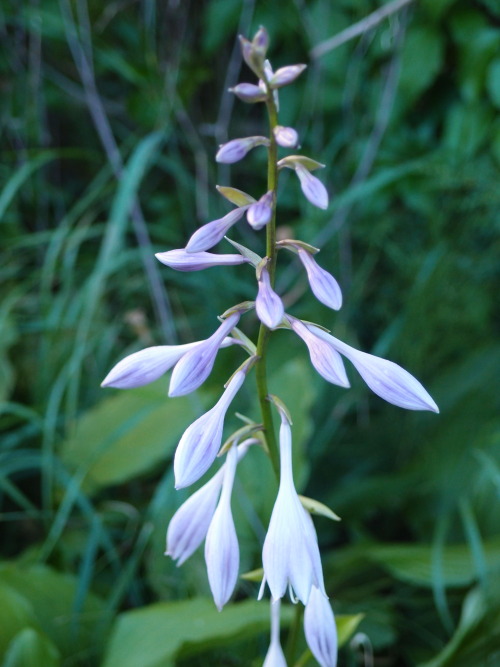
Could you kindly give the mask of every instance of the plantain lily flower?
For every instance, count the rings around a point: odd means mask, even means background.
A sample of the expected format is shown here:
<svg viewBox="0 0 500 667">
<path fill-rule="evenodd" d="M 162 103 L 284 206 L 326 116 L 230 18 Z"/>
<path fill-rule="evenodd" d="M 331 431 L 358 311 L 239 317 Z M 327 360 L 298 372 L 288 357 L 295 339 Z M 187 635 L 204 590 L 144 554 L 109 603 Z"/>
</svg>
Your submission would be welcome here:
<svg viewBox="0 0 500 667">
<path fill-rule="evenodd" d="M 388 402 L 400 407 L 411 410 L 428 410 L 438 413 L 439 409 L 435 402 L 419 381 L 408 372 L 397 364 L 377 356 L 357 350 L 317 327 L 309 324 L 308 329 L 332 348 L 350 360 L 372 391 Z"/>
<path fill-rule="evenodd" d="M 188 253 L 196 253 L 208 250 L 216 245 L 226 234 L 231 227 L 242 217 L 248 206 L 240 206 L 227 214 L 222 218 L 209 222 L 198 229 L 191 237 L 186 246 L 185 251 Z"/>
<path fill-rule="evenodd" d="M 258 294 L 255 303 L 257 315 L 261 322 L 271 329 L 277 327 L 282 321 L 284 314 L 284 308 L 281 299 L 271 286 L 269 272 L 265 266 L 260 269 L 260 275 L 258 279 Z"/>
<path fill-rule="evenodd" d="M 236 325 L 240 317 L 239 313 L 235 312 L 225 319 L 213 335 L 184 354 L 175 367 L 171 377 L 169 388 L 169 396 L 172 397 L 184 395 L 190 393 L 199 387 L 207 378 L 211 372 L 219 349 L 223 341 Z"/>
<path fill-rule="evenodd" d="M 305 608 L 304 619 L 304 631 L 308 645 L 313 655 L 321 667 L 336 667 L 337 663 L 337 632 L 334 615 L 330 603 L 319 589 L 313 586 L 310 593 L 309 600 Z"/>
<path fill-rule="evenodd" d="M 215 266 L 219 266 L 238 265 L 249 261 L 248 259 L 239 254 L 215 254 L 202 251 L 200 252 L 188 252 L 184 249 L 177 249 L 169 251 L 155 254 L 156 258 L 163 264 L 178 271 L 188 272 L 201 270 Z"/>
<path fill-rule="evenodd" d="M 299 179 L 304 196 L 315 206 L 322 209 L 327 209 L 329 201 L 327 190 L 321 181 L 316 177 L 311 174 L 309 170 L 305 168 L 302 164 L 296 163 L 294 166 L 295 171 Z"/>
<path fill-rule="evenodd" d="M 227 454 L 220 499 L 207 532 L 205 546 L 205 558 L 209 583 L 215 603 L 220 612 L 232 594 L 238 577 L 239 563 L 239 547 L 231 510 L 231 497 L 238 457 L 236 447 L 232 446 Z"/>
<path fill-rule="evenodd" d="M 259 136 L 251 136 L 253 137 L 240 138 L 232 140 L 220 146 L 215 158 L 218 163 L 231 164 L 239 161 L 244 158 L 249 151 L 255 147 L 261 145 L 269 146 L 269 140 L 267 137 Z"/>
<path fill-rule="evenodd" d="M 263 667 L 287 667 L 284 655 L 280 642 L 280 608 L 281 604 L 280 600 L 270 603 L 271 614 L 271 639 L 268 651 L 266 655 Z"/>
<path fill-rule="evenodd" d="M 174 459 L 175 486 L 177 489 L 189 486 L 198 480 L 208 469 L 213 463 L 221 444 L 224 421 L 225 416 L 231 402 L 242 385 L 246 375 L 245 370 L 239 370 L 234 374 L 221 397 L 214 407 L 196 420 L 185 431 L 177 447 Z"/>
<path fill-rule="evenodd" d="M 326 597 L 317 538 L 312 519 L 301 503 L 294 486 L 292 467 L 292 448 L 290 423 L 283 410 L 281 414 L 280 441 L 280 485 L 264 544 L 262 556 L 264 575 L 258 598 L 262 598 L 266 582 L 269 586 L 273 601 L 280 600 L 289 586 L 292 599 L 299 598 L 305 606 L 308 602 L 312 585 L 316 586 Z"/>
<path fill-rule="evenodd" d="M 312 292 L 321 303 L 335 310 L 340 310 L 342 303 L 342 295 L 340 287 L 335 278 L 329 273 L 318 265 L 312 254 L 299 246 L 298 251 L 299 258 L 307 272 L 308 279 Z"/>
</svg>

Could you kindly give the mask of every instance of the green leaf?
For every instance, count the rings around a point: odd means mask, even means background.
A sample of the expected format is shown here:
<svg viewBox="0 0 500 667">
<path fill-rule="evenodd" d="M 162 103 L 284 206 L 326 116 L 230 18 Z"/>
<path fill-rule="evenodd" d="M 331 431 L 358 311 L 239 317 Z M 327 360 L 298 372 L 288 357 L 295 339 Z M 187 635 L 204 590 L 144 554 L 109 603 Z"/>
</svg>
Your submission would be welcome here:
<svg viewBox="0 0 500 667">
<path fill-rule="evenodd" d="M 2 614 L 15 602 L 15 611 L 18 619 L 14 624 L 17 632 L 24 627 L 34 627 L 42 630 L 57 647 L 65 658 L 81 652 L 97 653 L 99 649 L 99 642 L 97 634 L 97 624 L 104 620 L 104 605 L 98 597 L 92 594 L 88 594 L 82 606 L 81 612 L 77 614 L 74 608 L 77 591 L 77 578 L 56 572 L 47 566 L 39 565 L 24 567 L 14 563 L 1 563 L 0 568 L 0 590 L 8 589 L 14 591 L 15 599 L 11 596 L 4 605 L 5 599 L 0 597 Z M 2 621 L 2 630 L 1 637 L 5 637 L 5 627 L 12 627 L 11 613 L 8 618 Z M 12 618 L 16 618 L 13 612 Z"/>
<path fill-rule="evenodd" d="M 487 76 L 487 87 L 492 103 L 497 107 L 495 108 L 500 109 L 500 58 L 495 58 L 489 66 Z"/>
<path fill-rule="evenodd" d="M 238 189 L 226 186 L 221 186 L 217 185 L 216 188 L 220 194 L 224 197 L 229 201 L 239 207 L 245 206 L 250 204 L 255 203 L 256 200 L 251 196 L 244 192 Z"/>
<path fill-rule="evenodd" d="M 165 602 L 151 605 L 141 609 L 123 613 L 118 618 L 112 632 L 103 667 L 167 667 L 174 666 L 178 657 L 184 657 L 234 641 L 251 637 L 269 629 L 269 611 L 268 604 L 255 601 L 245 601 L 227 606 L 222 612 L 218 612 L 211 599 L 197 598 L 178 602 Z M 294 610 L 283 608 L 283 618 L 286 625 Z"/>
<path fill-rule="evenodd" d="M 309 512 L 313 514 L 325 517 L 335 521 L 340 521 L 341 519 L 337 514 L 324 504 L 311 498 L 305 496 L 299 495 L 300 500 L 304 508 Z"/>
<path fill-rule="evenodd" d="M 59 653 L 55 645 L 44 635 L 31 628 L 25 628 L 12 640 L 7 651 L 2 667 L 57 667 L 61 664 Z"/>
<path fill-rule="evenodd" d="M 163 380 L 148 387 L 125 391 L 103 401 L 80 418 L 71 437 L 64 442 L 60 452 L 62 460 L 85 475 L 84 488 L 90 492 L 109 485 L 121 483 L 144 473 L 171 455 L 183 431 L 196 416 L 192 397 L 168 399 Z"/>
<path fill-rule="evenodd" d="M 37 623 L 31 603 L 13 587 L 0 579 L 0 657 L 3 656 L 12 638 L 16 636 L 20 631 L 26 627 L 37 627 Z"/>
<path fill-rule="evenodd" d="M 341 647 L 350 639 L 363 619 L 365 615 L 360 613 L 355 615 L 337 615 L 335 618 L 338 636 L 338 646 Z"/>
<path fill-rule="evenodd" d="M 408 34 L 403 48 L 400 81 L 399 86 L 398 103 L 406 108 L 410 107 L 421 94 L 433 83 L 441 68 L 443 60 L 443 47 L 442 34 L 437 30 L 426 24 L 426 26 L 413 26 Z"/>
<path fill-rule="evenodd" d="M 447 115 L 444 131 L 444 145 L 455 153 L 461 158 L 468 158 L 473 156 L 483 143 L 487 140 L 493 119 L 493 115 L 490 108 L 485 104 L 479 102 L 476 104 L 457 104 L 451 107 Z"/>
<path fill-rule="evenodd" d="M 395 544 L 380 546 L 363 546 L 363 554 L 369 558 L 377 561 L 379 565 L 390 571 L 393 576 L 414 585 L 429 587 L 433 585 L 435 577 L 433 560 L 434 556 L 432 547 L 421 545 L 404 545 Z M 477 572 L 471 551 L 468 545 L 449 545 L 443 549 L 440 567 L 445 587 L 461 587 L 469 585 L 477 578 Z M 491 573 L 500 570 L 500 540 L 483 542 L 483 546 L 486 571 Z"/>
</svg>

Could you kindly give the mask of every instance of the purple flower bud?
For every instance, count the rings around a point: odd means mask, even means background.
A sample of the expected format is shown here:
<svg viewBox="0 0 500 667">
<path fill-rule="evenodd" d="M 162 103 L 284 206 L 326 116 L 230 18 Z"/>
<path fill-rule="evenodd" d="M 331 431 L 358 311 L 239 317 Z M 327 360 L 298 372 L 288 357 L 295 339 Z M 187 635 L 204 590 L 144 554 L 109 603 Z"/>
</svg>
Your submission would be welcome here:
<svg viewBox="0 0 500 667">
<path fill-rule="evenodd" d="M 113 367 L 101 384 L 102 387 L 111 387 L 125 389 L 140 387 L 156 380 L 171 368 L 190 350 L 203 343 L 203 340 L 189 344 L 169 346 L 153 346 L 129 355 Z"/>
<path fill-rule="evenodd" d="M 401 407 L 412 410 L 428 410 L 438 413 L 439 409 L 434 401 L 418 380 L 400 366 L 395 363 L 379 357 L 357 350 L 315 326 L 308 326 L 309 330 L 351 361 L 371 390 L 388 402 Z"/>
<path fill-rule="evenodd" d="M 269 44 L 269 36 L 267 31 L 265 27 L 261 26 L 255 35 L 252 41 L 252 45 L 255 51 L 263 57 L 265 57 Z"/>
<path fill-rule="evenodd" d="M 263 267 L 258 281 L 258 293 L 255 304 L 257 315 L 261 322 L 271 329 L 277 327 L 281 322 L 284 315 L 284 308 L 281 299 L 271 287 L 269 273 L 266 267 Z"/>
<path fill-rule="evenodd" d="M 208 377 L 213 367 L 217 353 L 224 339 L 232 330 L 237 325 L 241 315 L 237 312 L 232 314 L 225 320 L 222 323 L 212 336 L 200 343 L 193 349 L 185 354 L 176 365 L 172 374 L 169 387 L 169 396 L 172 397 L 184 395 L 190 393 L 199 387 Z"/>
<path fill-rule="evenodd" d="M 189 486 L 198 480 L 208 469 L 214 461 L 221 444 L 224 420 L 227 411 L 231 402 L 244 381 L 246 373 L 241 369 L 232 378 L 223 394 L 214 407 L 191 424 L 184 433 L 177 447 L 174 460 L 175 485 L 177 489 Z"/>
<path fill-rule="evenodd" d="M 224 477 L 225 463 L 211 479 L 183 503 L 176 512 L 170 521 L 167 533 L 167 540 L 166 555 L 170 556 L 180 566 L 189 558 L 205 539 L 208 529 L 216 508 L 217 502 Z M 250 445 L 259 442 L 255 439 L 249 438 L 237 446 L 238 462 L 244 457 Z"/>
<path fill-rule="evenodd" d="M 312 585 L 316 586 L 325 596 L 322 569 L 316 533 L 310 515 L 303 507 L 294 487 L 292 467 L 292 449 L 290 424 L 282 411 L 280 433 L 280 482 L 278 494 L 272 513 L 268 530 L 264 543 L 262 556 L 264 571 L 264 577 L 259 594 L 261 600 L 267 581 L 274 602 L 285 595 L 288 585 L 296 597 L 307 605 Z"/>
<path fill-rule="evenodd" d="M 217 162 L 228 164 L 234 163 L 244 158 L 249 151 L 255 147 L 261 145 L 269 145 L 269 141 L 266 137 L 260 136 L 255 136 L 251 137 L 241 138 L 232 140 L 220 146 L 215 158 Z"/>
<path fill-rule="evenodd" d="M 330 345 L 316 335 L 318 329 L 313 327 L 309 328 L 298 319 L 288 316 L 288 319 L 295 333 L 306 343 L 310 356 L 311 362 L 318 373 L 329 382 L 339 386 L 347 388 L 350 386 L 340 354 Z"/>
<path fill-rule="evenodd" d="M 314 205 L 322 209 L 326 209 L 328 206 L 328 194 L 326 189 L 322 182 L 318 178 L 314 176 L 300 163 L 296 163 L 294 166 L 296 173 L 300 181 L 302 191 L 306 198 Z"/>
<path fill-rule="evenodd" d="M 280 126 L 274 127 L 274 134 L 276 141 L 280 146 L 288 148 L 293 148 L 297 146 L 298 142 L 298 134 L 294 128 L 290 127 Z"/>
<path fill-rule="evenodd" d="M 337 631 L 333 612 L 329 602 L 319 589 L 313 586 L 311 590 L 310 597 L 305 609 L 304 618 L 304 630 L 307 642 L 310 649 L 315 658 L 321 667 L 336 667 L 337 663 Z"/>
<path fill-rule="evenodd" d="M 342 295 L 340 287 L 338 283 L 332 275 L 318 265 L 312 255 L 303 248 L 298 248 L 298 254 L 301 261 L 306 270 L 311 289 L 318 300 L 327 306 L 335 310 L 340 310 L 342 303 Z"/>
<path fill-rule="evenodd" d="M 242 206 L 231 211 L 222 218 L 213 221 L 206 224 L 197 230 L 191 237 L 187 244 L 185 249 L 187 253 L 196 253 L 210 249 L 218 243 L 225 235 L 230 228 L 241 218 L 248 207 Z"/>
<path fill-rule="evenodd" d="M 197 253 L 188 252 L 184 249 L 177 249 L 161 253 L 155 255 L 158 260 L 165 265 L 178 271 L 187 272 L 201 270 L 215 266 L 220 266 L 237 265 L 250 261 L 238 254 L 214 254 L 202 251 Z"/>
<path fill-rule="evenodd" d="M 239 36 L 243 59 L 253 72 L 259 77 L 262 75 L 264 57 L 261 52 L 255 50 L 254 44 L 241 35 Z"/>
<path fill-rule="evenodd" d="M 259 199 L 259 201 L 251 205 L 250 206 L 247 212 L 247 220 L 251 227 L 256 230 L 259 230 L 268 224 L 271 218 L 272 214 L 273 191 L 269 191 Z"/>
<path fill-rule="evenodd" d="M 278 69 L 271 78 L 270 83 L 271 88 L 278 88 L 287 85 L 291 83 L 308 67 L 304 64 L 298 64 L 283 67 Z"/>
<path fill-rule="evenodd" d="M 280 608 L 281 604 L 280 600 L 270 603 L 271 617 L 271 639 L 269 648 L 264 662 L 262 667 L 287 667 L 286 661 L 280 643 Z"/>
<path fill-rule="evenodd" d="M 254 84 L 246 83 L 241 83 L 228 90 L 233 93 L 240 99 L 245 102 L 252 103 L 260 102 L 265 101 L 266 97 L 266 93 L 262 91 L 260 87 Z"/>
<path fill-rule="evenodd" d="M 238 577 L 239 561 L 239 547 L 231 510 L 231 495 L 237 462 L 237 454 L 236 447 L 232 446 L 228 452 L 226 459 L 222 491 L 220 499 L 207 532 L 205 547 L 205 558 L 209 583 L 215 603 L 220 612 L 232 594 Z"/>
</svg>

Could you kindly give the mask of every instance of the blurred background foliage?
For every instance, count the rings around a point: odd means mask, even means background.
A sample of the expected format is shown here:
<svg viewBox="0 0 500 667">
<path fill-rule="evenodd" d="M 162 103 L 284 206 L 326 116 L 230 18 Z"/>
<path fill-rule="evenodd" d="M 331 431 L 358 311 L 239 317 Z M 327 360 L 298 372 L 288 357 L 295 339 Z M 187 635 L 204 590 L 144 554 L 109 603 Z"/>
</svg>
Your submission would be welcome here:
<svg viewBox="0 0 500 667">
<path fill-rule="evenodd" d="M 264 132 L 263 108 L 233 100 L 226 88 L 253 77 L 240 60 L 236 34 L 251 35 L 261 23 L 270 33 L 273 66 L 307 61 L 309 68 L 298 82 L 281 92 L 281 122 L 299 129 L 303 152 L 328 165 L 321 175 L 332 196 L 329 211 L 319 212 L 302 199 L 296 180 L 283 173 L 280 185 L 279 233 L 321 246 L 320 263 L 338 277 L 344 293 L 344 309 L 334 314 L 309 296 L 303 272 L 287 256 L 280 257 L 279 288 L 291 313 L 322 324 L 347 341 L 400 363 L 422 380 L 441 408 L 441 415 L 409 413 L 382 402 L 353 375 L 350 392 L 328 385 L 311 371 L 304 346 L 284 330 L 273 336 L 270 389 L 288 401 L 295 421 L 296 477 L 299 490 L 331 506 L 343 519 L 340 524 L 316 519 L 329 593 L 347 639 L 363 614 L 356 636 L 341 650 L 340 665 L 494 666 L 500 664 L 500 529 L 499 317 L 500 8 L 496 0 L 421 0 L 407 5 L 366 33 L 314 58 L 317 46 L 380 7 L 376 0 L 223 0 L 187 1 L 7 0 L 2 4 L 0 213 L 2 234 L 0 344 L 2 562 L 0 566 L 0 655 L 4 666 L 71 666 L 260 665 L 268 645 L 268 606 L 254 601 L 258 585 L 241 579 L 235 603 L 219 615 L 211 601 L 201 552 L 178 570 L 163 554 L 167 521 L 188 493 L 174 491 L 171 459 L 182 430 L 215 399 L 240 357 L 231 348 L 220 353 L 213 375 L 196 395 L 167 401 L 165 379 L 143 389 L 120 393 L 98 386 L 111 366 L 127 354 L 151 344 L 186 342 L 206 337 L 216 327 L 216 314 L 254 294 L 254 277 L 243 267 L 216 268 L 200 274 L 179 274 L 157 265 L 152 253 L 182 246 L 198 226 L 228 211 L 213 185 L 230 184 L 260 196 L 266 187 L 263 150 L 231 167 L 214 164 L 216 146 L 229 138 Z M 234 508 L 242 552 L 242 571 L 260 567 L 260 548 L 277 488 L 263 453 L 255 451 L 239 468 Z M 252 382 L 248 382 L 234 408 L 258 419 Z M 232 237 L 262 251 L 262 237 L 240 224 Z M 251 316 L 243 322 L 249 336 L 257 331 Z M 227 430 L 239 423 L 230 415 Z M 285 627 L 294 613 L 286 608 Z"/>
</svg>

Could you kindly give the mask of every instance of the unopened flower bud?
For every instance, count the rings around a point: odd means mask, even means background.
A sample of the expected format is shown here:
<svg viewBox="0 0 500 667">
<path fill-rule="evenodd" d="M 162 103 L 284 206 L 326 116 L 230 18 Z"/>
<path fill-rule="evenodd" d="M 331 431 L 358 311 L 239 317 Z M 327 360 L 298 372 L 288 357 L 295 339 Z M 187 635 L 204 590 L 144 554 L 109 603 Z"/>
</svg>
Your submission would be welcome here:
<svg viewBox="0 0 500 667">
<path fill-rule="evenodd" d="M 300 181 L 302 191 L 305 196 L 311 203 L 319 208 L 324 209 L 328 208 L 328 194 L 326 189 L 322 182 L 318 178 L 314 176 L 301 164 L 297 163 L 295 166 L 295 171 Z"/>
<path fill-rule="evenodd" d="M 269 44 L 269 36 L 267 31 L 262 25 L 255 35 L 252 41 L 252 45 L 255 52 L 265 58 Z"/>
<path fill-rule="evenodd" d="M 234 163 L 244 158 L 251 149 L 259 145 L 268 145 L 269 141 L 266 137 L 260 136 L 254 136 L 252 137 L 241 138 L 232 140 L 220 146 L 215 158 L 217 162 L 228 164 Z"/>
<path fill-rule="evenodd" d="M 247 83 L 240 83 L 234 87 L 229 89 L 229 91 L 236 95 L 240 99 L 245 102 L 252 103 L 260 102 L 265 101 L 266 97 L 265 93 L 258 85 Z"/>
<path fill-rule="evenodd" d="M 299 64 L 282 67 L 278 69 L 274 74 L 271 79 L 269 83 L 271 88 L 278 88 L 287 85 L 291 83 L 304 71 L 307 66 L 304 64 Z"/>
<path fill-rule="evenodd" d="M 271 218 L 272 212 L 273 191 L 269 191 L 259 199 L 260 200 L 250 206 L 247 211 L 247 220 L 251 227 L 256 230 L 259 230 L 268 224 Z"/>
<path fill-rule="evenodd" d="M 257 50 L 254 44 L 241 35 L 239 36 L 243 58 L 251 70 L 260 78 L 262 77 L 263 68 L 265 57 L 261 50 L 257 46 Z"/>
<path fill-rule="evenodd" d="M 289 148 L 293 148 L 297 146 L 298 142 L 298 134 L 294 128 L 290 127 L 280 126 L 276 126 L 273 131 L 276 141 L 280 146 Z"/>
</svg>

